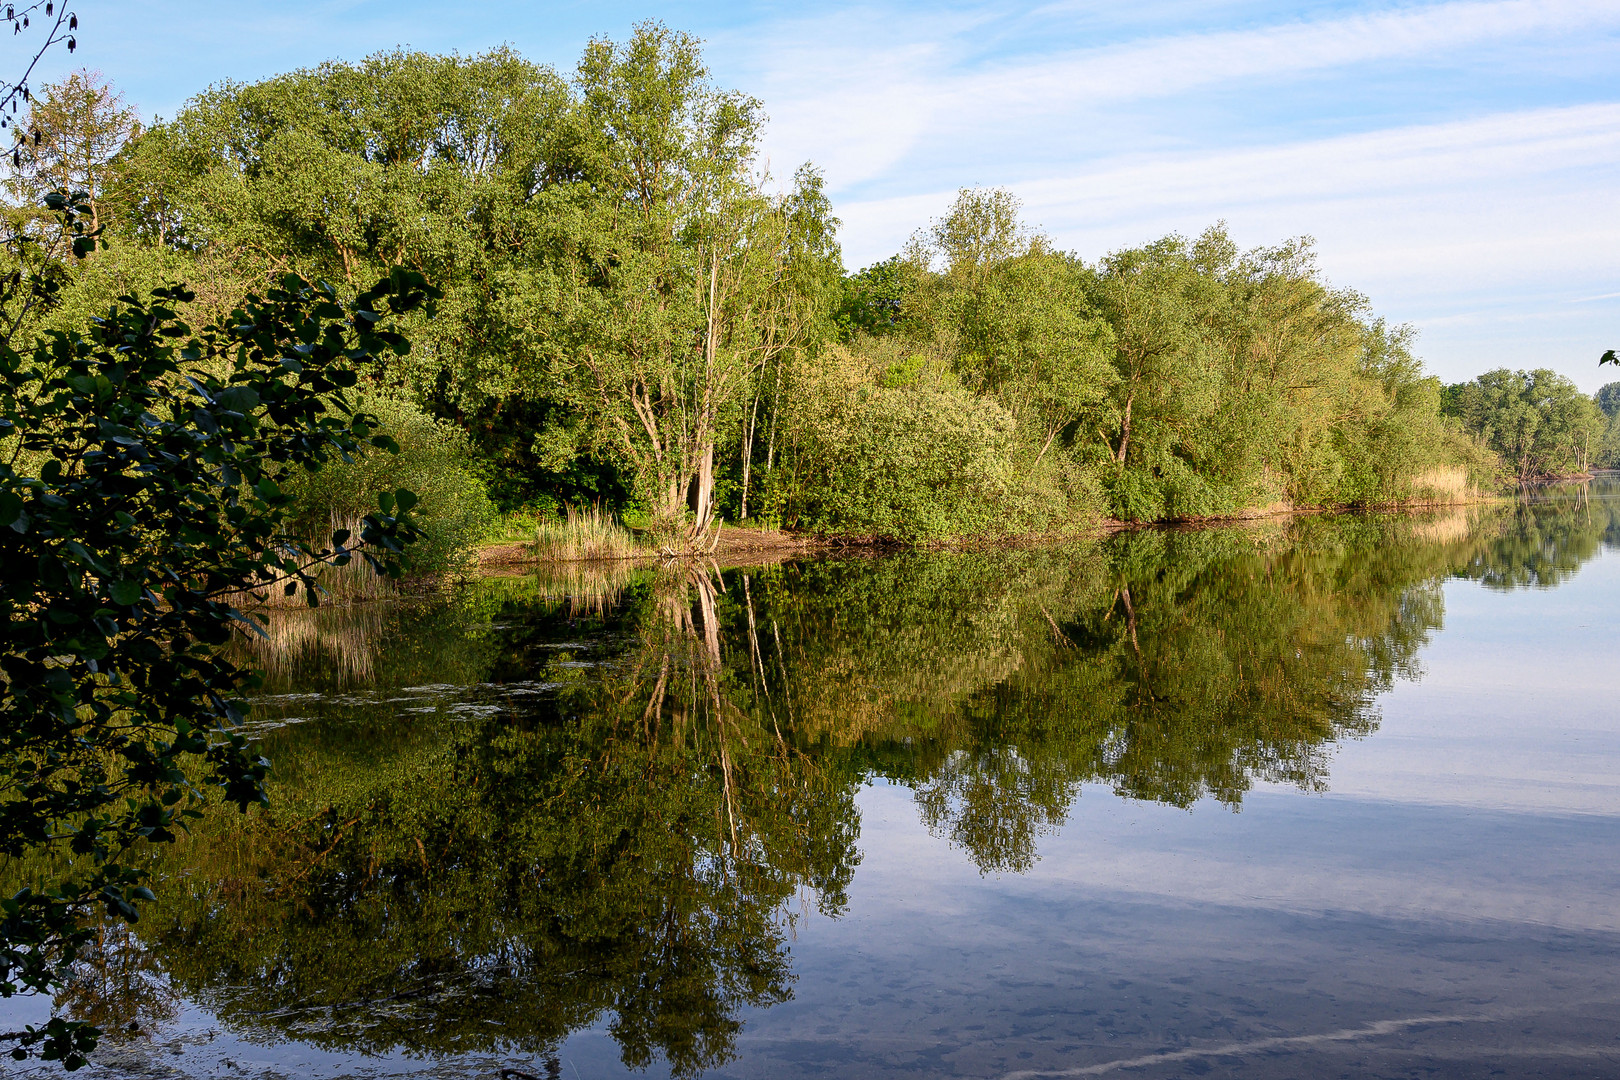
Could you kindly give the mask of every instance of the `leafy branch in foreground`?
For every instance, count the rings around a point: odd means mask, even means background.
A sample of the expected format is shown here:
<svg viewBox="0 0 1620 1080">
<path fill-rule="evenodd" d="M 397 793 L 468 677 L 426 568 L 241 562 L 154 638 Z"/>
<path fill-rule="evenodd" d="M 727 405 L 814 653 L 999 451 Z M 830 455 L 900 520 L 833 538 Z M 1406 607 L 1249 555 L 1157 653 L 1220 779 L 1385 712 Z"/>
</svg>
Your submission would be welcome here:
<svg viewBox="0 0 1620 1080">
<path fill-rule="evenodd" d="M 135 922 L 150 894 L 128 856 L 139 842 L 171 842 L 207 798 L 220 796 L 242 809 L 264 801 L 268 763 L 234 728 L 247 708 L 238 696 L 258 678 L 220 652 L 236 624 L 259 625 L 248 609 L 272 587 L 319 602 L 313 579 L 322 567 L 364 558 L 378 572 L 398 576 L 398 555 L 420 535 L 408 514 L 416 499 L 408 490 L 383 496 L 355 538 L 342 529 L 320 548 L 289 534 L 290 502 L 279 481 L 372 446 L 395 449 L 371 416 L 353 410 L 346 397 L 361 367 L 385 353 L 407 353 L 410 343 L 390 327 L 393 317 L 431 307 L 438 293 L 414 272 L 398 269 L 348 305 L 328 286 L 292 277 L 244 303 L 225 324 L 193 332 L 175 307 L 193 298 L 183 287 L 157 289 L 148 302 L 127 296 L 83 333 L 46 335 L 25 356 L 0 340 L 0 597 L 5 637 L 0 649 L 0 855 L 25 860 L 27 887 L 0 902 L 0 996 L 58 988 L 101 917 Z M 9 1033 L 14 1059 L 36 1052 L 76 1069 L 100 1033 L 58 1017 L 44 1027 Z"/>
</svg>

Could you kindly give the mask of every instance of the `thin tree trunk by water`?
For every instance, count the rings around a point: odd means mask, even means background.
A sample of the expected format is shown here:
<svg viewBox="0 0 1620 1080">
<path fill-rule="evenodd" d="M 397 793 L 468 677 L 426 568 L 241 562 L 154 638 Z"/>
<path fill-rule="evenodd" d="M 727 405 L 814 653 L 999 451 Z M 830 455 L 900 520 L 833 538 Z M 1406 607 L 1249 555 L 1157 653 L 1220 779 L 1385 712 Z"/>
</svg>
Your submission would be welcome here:
<svg viewBox="0 0 1620 1080">
<path fill-rule="evenodd" d="M 751 466 L 757 419 L 759 395 L 756 391 L 751 408 L 750 419 L 745 438 L 742 454 L 742 479 L 739 520 L 745 520 L 748 515 L 748 496 L 751 474 Z"/>
<path fill-rule="evenodd" d="M 1134 388 L 1128 396 L 1123 410 L 1121 438 L 1116 456 L 1116 462 L 1123 467 L 1126 459 L 1131 430 L 1132 412 L 1134 401 Z"/>
</svg>

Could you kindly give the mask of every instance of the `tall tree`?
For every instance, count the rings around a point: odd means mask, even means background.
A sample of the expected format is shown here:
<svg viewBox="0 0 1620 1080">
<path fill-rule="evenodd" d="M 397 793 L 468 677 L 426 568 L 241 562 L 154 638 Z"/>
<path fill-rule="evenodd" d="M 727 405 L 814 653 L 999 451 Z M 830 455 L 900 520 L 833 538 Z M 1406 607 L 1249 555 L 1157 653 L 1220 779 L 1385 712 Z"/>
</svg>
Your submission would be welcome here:
<svg viewBox="0 0 1620 1080">
<path fill-rule="evenodd" d="M 1102 405 L 1116 376 L 1108 361 L 1113 335 L 1085 293 L 1083 266 L 1076 260 L 1053 250 L 1047 240 L 1023 226 L 1018 198 L 1003 189 L 963 189 L 947 214 L 929 230 L 926 247 L 913 252 L 942 267 L 930 281 L 912 317 L 913 330 L 945 335 L 956 352 L 958 372 L 968 385 L 994 396 L 1015 417 L 1028 438 L 1037 445 L 1036 462 L 1045 456 L 1061 432 Z"/>
<path fill-rule="evenodd" d="M 577 76 L 590 139 L 584 156 L 597 193 L 577 216 L 558 221 L 557 243 L 569 256 L 560 262 L 556 294 L 563 337 L 553 343 L 553 372 L 573 406 L 590 417 L 596 444 L 625 463 L 652 513 L 683 543 L 697 542 L 715 521 L 715 454 L 721 440 L 736 433 L 755 382 L 782 350 L 799 346 L 812 321 L 806 307 L 818 296 L 816 267 L 836 264 L 830 218 L 817 174 L 801 169 L 791 194 L 775 197 L 754 167 L 762 117 L 758 101 L 714 87 L 694 39 L 648 22 L 623 46 L 599 38 L 588 46 Z"/>
<path fill-rule="evenodd" d="M 25 119 L 18 127 L 19 140 L 7 186 L 12 198 L 23 205 L 40 206 L 50 191 L 83 192 L 93 228 L 103 225 L 103 204 L 114 177 L 114 160 L 129 139 L 141 130 L 136 112 L 100 72 L 81 70 L 33 95 Z"/>
</svg>

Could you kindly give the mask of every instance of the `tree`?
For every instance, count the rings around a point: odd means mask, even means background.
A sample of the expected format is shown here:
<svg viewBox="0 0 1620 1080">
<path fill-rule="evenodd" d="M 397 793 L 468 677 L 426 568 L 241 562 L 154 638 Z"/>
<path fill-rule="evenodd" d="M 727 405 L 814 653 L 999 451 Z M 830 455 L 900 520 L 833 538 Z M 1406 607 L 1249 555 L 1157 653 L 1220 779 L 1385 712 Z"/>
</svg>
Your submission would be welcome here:
<svg viewBox="0 0 1620 1080">
<path fill-rule="evenodd" d="M 1182 237 L 1170 237 L 1147 247 L 1110 253 L 1097 268 L 1090 289 L 1093 301 L 1113 330 L 1112 363 L 1118 376 L 1112 388 L 1111 431 L 1102 432 L 1109 455 L 1121 471 L 1136 457 L 1152 461 L 1153 440 L 1147 442 L 1149 453 L 1143 453 L 1143 428 L 1165 430 L 1194 408 L 1202 390 L 1209 386 L 1213 358 L 1197 320 L 1198 293 L 1204 285 Z"/>
<path fill-rule="evenodd" d="M 894 333 L 900 329 L 905 313 L 906 299 L 916 283 L 915 267 L 900 254 L 843 277 L 838 307 L 834 319 L 840 338 L 847 343 L 856 335 L 880 336 Z"/>
<path fill-rule="evenodd" d="M 14 201 L 24 206 L 41 207 L 49 191 L 82 192 L 90 213 L 91 228 L 101 228 L 104 202 L 112 183 L 113 162 L 128 140 L 140 132 L 136 113 L 99 72 L 77 71 L 59 83 L 48 85 L 31 98 L 28 113 L 18 130 L 21 137 L 12 159 L 12 174 L 7 186 Z"/>
<path fill-rule="evenodd" d="M 130 206 L 129 235 L 181 247 L 244 281 L 289 269 L 352 289 L 393 265 L 409 265 L 439 283 L 445 294 L 435 321 L 411 327 L 422 347 L 387 373 L 439 413 L 466 426 L 512 499 L 537 496 L 542 482 L 599 495 L 628 488 L 665 520 L 693 511 L 694 533 L 714 515 L 716 452 L 741 443 L 743 472 L 752 469 L 753 429 L 771 430 L 783 354 L 824 333 L 828 256 L 838 274 L 833 220 L 818 175 L 802 170 L 784 195 L 755 170 L 760 103 L 713 86 L 695 40 L 649 22 L 622 46 L 601 39 L 588 45 L 572 84 L 504 48 L 469 59 L 392 51 L 353 65 L 332 63 L 249 86 L 224 84 L 199 95 L 173 122 L 144 134 L 121 160 L 121 204 Z"/>
<path fill-rule="evenodd" d="M 1600 388 L 1593 396 L 1594 401 L 1606 417 L 1613 418 L 1620 410 L 1620 382 L 1611 382 Z"/>
<path fill-rule="evenodd" d="M 234 728 L 247 708 L 238 696 L 256 678 L 219 651 L 237 625 L 255 626 L 251 605 L 268 588 L 298 589 L 316 604 L 315 571 L 362 557 L 380 572 L 399 574 L 396 557 L 418 534 L 407 513 L 415 498 L 405 491 L 386 497 L 355 539 L 342 530 L 320 549 L 284 531 L 289 504 L 279 485 L 289 474 L 353 455 L 363 444 L 392 445 L 344 396 L 366 364 L 410 345 L 390 324 L 428 306 L 435 294 L 418 274 L 400 268 L 345 306 L 332 289 L 289 276 L 262 297 L 252 296 L 224 323 L 195 333 L 175 313 L 192 296 L 182 287 L 159 289 L 149 301 L 129 297 L 80 333 L 53 332 L 24 355 L 0 341 L 0 522 L 0 598 L 5 634 L 0 653 L 0 855 L 35 858 L 37 878 L 0 905 L 0 995 L 55 988 L 89 939 L 97 912 L 133 924 L 151 893 L 126 855 L 137 842 L 170 843 L 214 790 L 241 809 L 263 801 L 267 763 Z M 17 1059 L 35 1049 L 77 1068 L 98 1032 L 56 1017 L 45 1027 L 10 1033 Z"/>
<path fill-rule="evenodd" d="M 1498 369 L 1482 375 L 1453 392 L 1451 406 L 1465 428 L 1500 453 L 1521 483 L 1570 471 L 1584 471 L 1604 434 L 1603 416 L 1595 401 L 1580 392 L 1571 380 L 1545 368 L 1526 372 Z"/>
<path fill-rule="evenodd" d="M 1102 405 L 1116 376 L 1108 361 L 1113 336 L 1084 293 L 1083 269 L 1077 260 L 1053 251 L 1044 237 L 1026 231 L 1019 219 L 1020 201 L 1004 189 L 963 189 L 948 214 L 931 229 L 927 257 L 944 265 L 929 291 L 931 302 L 924 316 L 934 322 L 933 332 L 950 335 L 958 352 L 957 367 L 967 384 L 996 397 L 1015 417 L 1028 438 L 1038 446 L 1037 465 L 1063 430 Z"/>
<path fill-rule="evenodd" d="M 589 418 L 595 444 L 624 464 L 637 481 L 638 493 L 668 534 L 698 543 L 715 521 L 715 448 L 739 429 L 757 379 L 784 350 L 801 347 L 825 273 L 813 269 L 836 263 L 832 220 L 816 173 L 800 169 L 790 194 L 773 197 L 753 169 L 762 116 L 758 101 L 713 87 L 694 39 L 647 22 L 622 46 L 599 38 L 588 46 L 577 75 L 589 139 L 581 155 L 593 191 L 571 216 L 558 215 L 550 243 L 568 255 L 557 262 L 553 296 L 560 316 L 551 351 L 553 376 L 573 408 Z"/>
</svg>

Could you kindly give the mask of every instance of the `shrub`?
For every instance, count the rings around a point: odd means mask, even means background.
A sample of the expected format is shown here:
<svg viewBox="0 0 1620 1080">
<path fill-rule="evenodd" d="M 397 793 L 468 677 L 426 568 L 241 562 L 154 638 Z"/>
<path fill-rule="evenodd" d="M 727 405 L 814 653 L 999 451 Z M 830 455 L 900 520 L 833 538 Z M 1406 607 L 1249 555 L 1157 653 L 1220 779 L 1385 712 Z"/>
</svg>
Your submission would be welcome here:
<svg viewBox="0 0 1620 1080">
<path fill-rule="evenodd" d="M 967 390 L 932 357 L 912 355 L 895 360 L 890 349 L 875 349 L 869 357 L 838 347 L 830 349 L 813 371 L 799 373 L 794 478 L 785 513 L 801 527 L 820 532 L 869 535 L 916 541 L 953 537 L 1006 535 L 1042 529 L 1075 516 L 1066 483 L 1079 495 L 1086 517 L 1095 511 L 1096 495 L 1058 454 L 1035 468 L 1017 437 L 1015 419 L 1000 403 Z"/>
<path fill-rule="evenodd" d="M 1128 467 L 1104 479 L 1103 485 L 1112 515 L 1122 521 L 1159 521 L 1165 516 L 1164 490 L 1157 477 L 1147 470 L 1135 467 Z"/>
<path fill-rule="evenodd" d="M 295 500 L 298 524 L 310 535 L 321 535 L 363 515 L 376 501 L 378 493 L 403 488 L 416 492 L 420 501 L 415 513 L 425 536 L 404 561 L 406 572 L 417 575 L 453 572 L 465 566 L 498 517 L 482 480 L 471 470 L 471 447 L 462 429 L 429 416 L 399 391 L 377 387 L 358 395 L 360 408 L 377 416 L 380 429 L 398 442 L 398 455 L 368 450 L 351 463 L 334 463 L 318 472 L 288 476 L 284 488 Z"/>
</svg>

